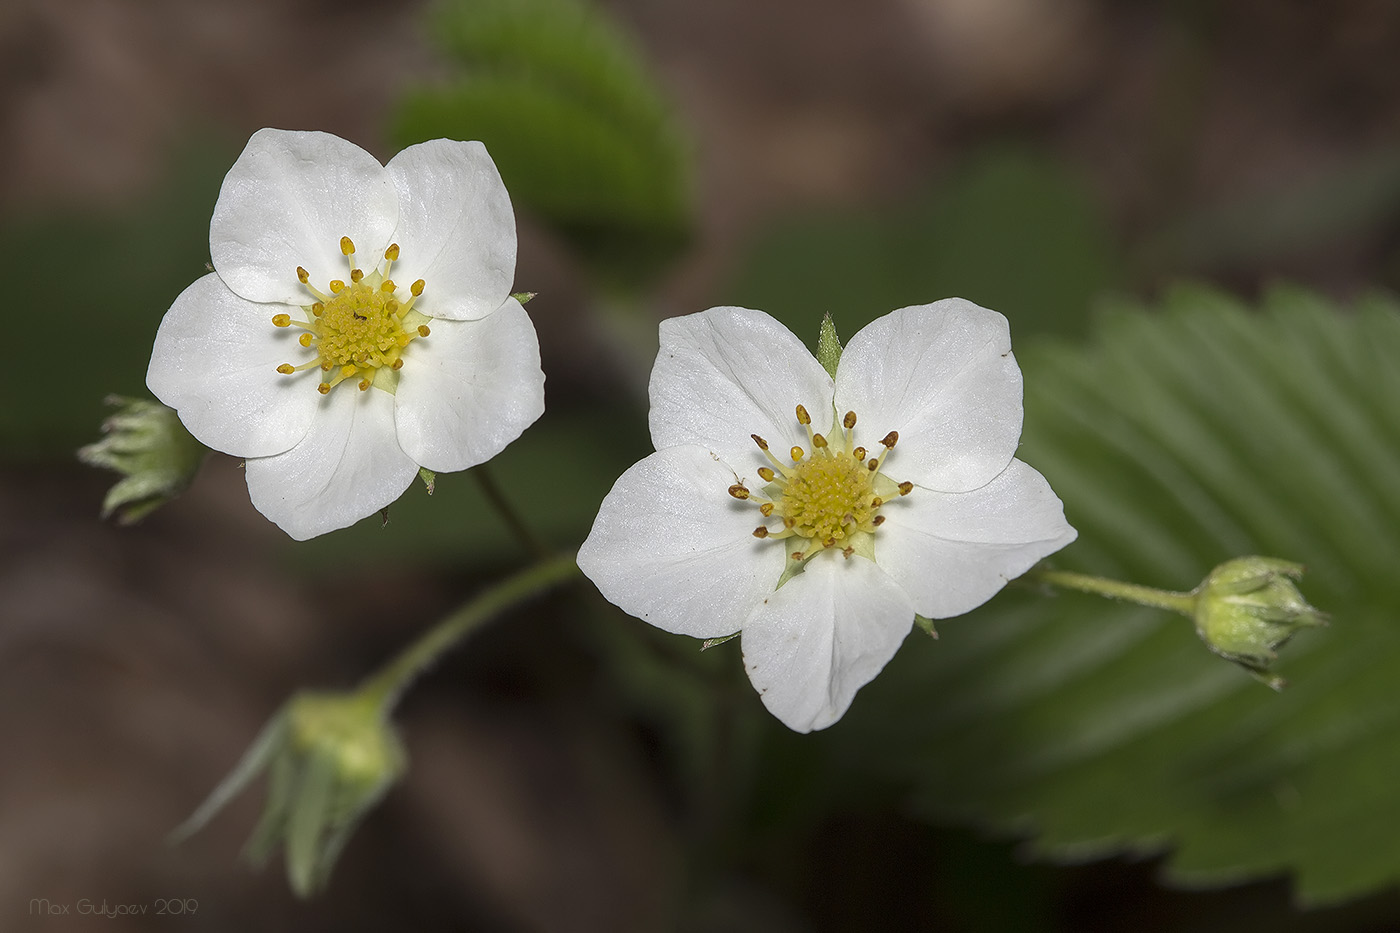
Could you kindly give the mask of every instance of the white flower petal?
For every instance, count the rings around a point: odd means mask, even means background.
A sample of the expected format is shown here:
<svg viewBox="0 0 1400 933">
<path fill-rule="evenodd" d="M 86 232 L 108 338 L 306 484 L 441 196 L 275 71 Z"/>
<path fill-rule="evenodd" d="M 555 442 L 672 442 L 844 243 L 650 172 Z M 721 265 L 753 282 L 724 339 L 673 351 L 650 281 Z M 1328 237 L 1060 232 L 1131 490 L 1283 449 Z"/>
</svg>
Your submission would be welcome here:
<svg viewBox="0 0 1400 933">
<path fill-rule="evenodd" d="M 728 635 L 738 631 L 751 610 L 771 593 L 782 571 L 785 557 L 781 546 L 751 536 L 762 519 L 752 504 L 731 498 L 726 491 L 734 481 L 733 472 L 700 446 L 679 446 L 656 452 L 625 471 L 605 498 L 593 526 L 578 555 L 578 565 L 605 597 L 623 610 L 666 631 L 703 638 Z"/>
<path fill-rule="evenodd" d="M 517 245 L 514 215 L 509 197 L 495 165 L 482 143 L 437 139 L 409 147 L 394 157 L 386 167 L 399 193 L 400 219 L 391 239 L 400 245 L 400 259 L 391 270 L 391 278 L 405 285 L 422 278 L 427 286 L 416 307 L 428 316 L 458 320 L 478 319 L 497 311 L 508 296 L 514 279 Z"/>
<path fill-rule="evenodd" d="M 257 457 L 281 453 L 293 447 L 308 431 L 320 400 L 311 376 L 286 376 L 275 371 L 278 364 L 303 362 L 308 352 L 297 345 L 294 329 L 274 327 L 272 319 L 284 306 L 252 303 L 232 293 L 214 273 L 197 279 L 179 295 L 163 319 L 157 332 L 147 375 L 147 386 L 160 401 L 177 410 L 184 425 L 202 444 L 234 456 Z"/>
<path fill-rule="evenodd" d="M 842 717 L 859 689 L 881 672 L 912 627 L 915 610 L 907 594 L 877 565 L 859 556 L 847 559 L 831 551 L 813 557 L 807 567 L 763 602 L 744 624 L 742 638 L 744 661 L 751 680 L 768 710 L 791 729 L 803 733 L 828 727 Z"/>
<path fill-rule="evenodd" d="M 432 320 L 428 337 L 414 341 L 406 351 L 395 398 L 395 424 L 400 445 L 418 463 L 433 471 L 459 471 L 489 460 L 513 441 L 544 412 L 544 380 L 535 330 L 524 308 L 514 299 L 508 299 L 499 312 L 477 321 Z"/>
<path fill-rule="evenodd" d="M 981 487 L 1004 469 L 1018 447 L 1022 424 L 1022 377 L 1011 350 L 1008 322 L 1002 315 L 961 299 L 946 299 L 932 304 L 903 308 L 878 319 L 857 333 L 845 348 L 838 368 L 835 398 L 839 412 L 856 411 L 860 443 L 870 449 L 891 429 L 899 432 L 899 441 L 884 470 L 893 478 L 946 492 L 962 492 Z"/>
<path fill-rule="evenodd" d="M 339 245 L 342 236 L 350 236 L 357 249 L 356 263 L 367 272 L 376 267 L 399 217 L 398 195 L 387 170 L 371 155 L 356 145 L 330 134 L 263 129 L 254 134 L 224 180 L 210 226 L 210 246 L 213 265 L 230 289 L 249 300 L 306 305 L 314 299 L 297 280 L 297 266 L 307 269 L 311 284 L 324 292 L 332 279 L 349 281 L 349 267 Z"/>
<path fill-rule="evenodd" d="M 310 430 L 300 443 L 281 455 L 247 460 L 245 472 L 253 505 L 297 541 L 348 526 L 392 503 L 403 493 L 418 472 L 418 465 L 397 445 L 394 429 L 394 397 L 378 389 L 360 392 L 352 385 L 341 385 L 324 397 Z"/>
<path fill-rule="evenodd" d="M 945 618 L 965 613 L 987 601 L 1009 580 L 1019 576 L 1043 558 L 1072 542 L 1078 534 L 1064 519 L 1062 503 L 1039 472 L 1014 458 L 1006 470 L 985 486 L 971 492 L 950 494 L 916 488 L 910 495 L 887 503 L 880 512 L 888 518 L 876 534 L 876 560 L 911 596 L 918 613 L 930 618 Z"/>
<path fill-rule="evenodd" d="M 731 307 L 720 307 L 663 321 L 660 326 L 660 349 L 650 380 L 650 430 L 657 450 L 680 444 L 699 444 L 716 453 L 749 479 L 753 468 L 767 463 L 749 435 L 758 433 L 782 459 L 792 445 L 810 446 L 804 429 L 795 420 L 795 406 L 802 403 L 811 414 L 816 431 L 825 431 L 830 424 L 833 381 L 797 337 L 772 317 L 760 311 Z"/>
</svg>

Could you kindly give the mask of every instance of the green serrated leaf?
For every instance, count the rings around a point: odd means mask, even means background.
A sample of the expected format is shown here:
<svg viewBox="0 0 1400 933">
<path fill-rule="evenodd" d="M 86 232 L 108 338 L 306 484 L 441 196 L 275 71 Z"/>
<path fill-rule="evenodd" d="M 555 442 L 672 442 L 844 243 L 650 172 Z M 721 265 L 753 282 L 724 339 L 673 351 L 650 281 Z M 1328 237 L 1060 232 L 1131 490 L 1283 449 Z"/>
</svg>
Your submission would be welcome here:
<svg viewBox="0 0 1400 933">
<path fill-rule="evenodd" d="M 1107 316 L 1089 346 L 1017 347 L 1026 378 L 1026 428 L 1018 455 L 1042 471 L 1062 498 L 1081 538 L 1055 558 L 1063 567 L 1173 589 L 1191 588 L 1212 567 L 1241 553 L 1277 554 L 1306 565 L 1305 594 L 1332 616 L 1333 628 L 1300 632 L 1278 662 L 1291 687 L 1277 695 L 1202 650 L 1185 618 L 1074 594 L 1046 596 L 1025 588 L 1008 591 L 980 611 L 940 624 L 940 642 L 909 644 L 857 702 L 845 722 L 820 738 L 864 786 L 874 775 L 908 787 L 914 807 L 931 818 L 970 820 L 1029 837 L 1032 851 L 1056 860 L 1080 860 L 1120 852 L 1167 853 L 1166 878 L 1198 887 L 1291 873 L 1300 902 L 1318 904 L 1354 897 L 1400 881 L 1400 797 L 1393 789 L 1400 757 L 1400 577 L 1393 568 L 1400 541 L 1400 318 L 1392 302 L 1372 301 L 1358 314 L 1342 314 L 1318 297 L 1284 289 L 1270 295 L 1261 314 L 1209 289 L 1181 288 L 1168 295 L 1156 315 L 1125 307 Z"/>
</svg>

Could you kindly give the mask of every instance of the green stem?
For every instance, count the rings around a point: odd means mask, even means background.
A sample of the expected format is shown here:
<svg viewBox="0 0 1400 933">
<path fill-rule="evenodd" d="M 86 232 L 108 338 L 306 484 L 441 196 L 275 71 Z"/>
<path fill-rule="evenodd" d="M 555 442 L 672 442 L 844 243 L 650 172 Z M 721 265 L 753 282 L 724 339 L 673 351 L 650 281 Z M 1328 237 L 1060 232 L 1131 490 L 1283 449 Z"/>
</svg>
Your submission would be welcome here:
<svg viewBox="0 0 1400 933">
<path fill-rule="evenodd" d="M 360 693 L 381 706 L 386 715 L 413 680 L 462 639 L 505 610 L 579 574 L 574 552 L 545 559 L 486 590 L 441 621 L 361 684 Z"/>
<path fill-rule="evenodd" d="M 485 497 L 503 521 L 529 553 L 536 558 L 544 558 L 549 552 L 533 534 L 510 502 L 485 465 L 481 464 L 470 470 Z"/>
<path fill-rule="evenodd" d="M 1028 580 L 1062 587 L 1109 598 L 1127 601 L 1146 606 L 1178 612 L 1190 617 L 1194 614 L 1195 594 L 1188 592 L 1173 592 L 1069 571 L 1047 570 L 1037 570 L 1025 575 Z"/>
</svg>

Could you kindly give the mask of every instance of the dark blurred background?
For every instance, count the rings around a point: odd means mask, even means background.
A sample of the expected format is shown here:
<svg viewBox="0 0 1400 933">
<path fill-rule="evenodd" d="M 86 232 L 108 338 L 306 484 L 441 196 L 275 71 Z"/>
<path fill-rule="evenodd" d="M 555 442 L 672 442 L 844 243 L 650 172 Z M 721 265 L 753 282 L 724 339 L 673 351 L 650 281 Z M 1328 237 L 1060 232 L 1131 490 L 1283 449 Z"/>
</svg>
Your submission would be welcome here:
<svg viewBox="0 0 1400 933">
<path fill-rule="evenodd" d="M 329 130 L 388 159 L 416 130 L 401 101 L 455 73 L 420 4 L 358 0 L 3 0 L 0 10 L 0 223 L 10 366 L 0 428 L 0 929 L 71 929 L 96 919 L 32 917 L 29 901 L 197 899 L 196 915 L 160 919 L 182 929 L 754 930 L 1384 930 L 1400 928 L 1394 896 L 1298 913 L 1284 877 L 1211 892 L 1164 889 L 1153 856 L 1052 867 L 975 824 L 929 827 L 881 788 L 794 818 L 768 819 L 760 770 L 772 756 L 802 762 L 748 688 L 735 656 L 655 634 L 579 585 L 505 617 L 432 673 L 406 701 L 401 719 L 413 768 L 352 841 L 325 896 L 299 904 L 276 866 L 252 874 L 235 860 L 258 812 L 254 793 L 177 850 L 161 842 L 235 761 L 265 719 L 299 686 L 346 687 L 480 586 L 526 560 L 465 476 L 441 476 L 432 501 L 412 488 L 382 531 L 377 520 L 297 548 L 250 507 L 237 462 L 213 455 L 188 495 L 131 529 L 96 520 L 110 476 L 77 465 L 72 451 L 96 437 L 105 392 L 140 394 L 150 342 L 164 309 L 207 262 L 207 226 L 222 175 L 259 126 Z M 1016 341 L 1083 337 L 1107 296 L 1150 298 L 1178 278 L 1205 279 L 1248 299 L 1282 278 L 1342 300 L 1400 284 L 1400 6 L 1388 0 L 1242 0 L 1234 3 L 1083 0 L 599 0 L 652 75 L 684 156 L 685 198 L 643 263 L 635 235 L 617 248 L 520 194 L 518 289 L 529 290 L 548 377 L 549 414 L 493 466 L 539 532 L 562 546 L 579 541 L 613 477 L 648 451 L 643 393 L 659 318 L 729 303 L 770 310 L 807 340 L 829 310 L 844 337 L 891 308 L 958 294 L 1008 314 Z M 148 929 L 151 919 L 103 921 L 108 929 Z"/>
</svg>

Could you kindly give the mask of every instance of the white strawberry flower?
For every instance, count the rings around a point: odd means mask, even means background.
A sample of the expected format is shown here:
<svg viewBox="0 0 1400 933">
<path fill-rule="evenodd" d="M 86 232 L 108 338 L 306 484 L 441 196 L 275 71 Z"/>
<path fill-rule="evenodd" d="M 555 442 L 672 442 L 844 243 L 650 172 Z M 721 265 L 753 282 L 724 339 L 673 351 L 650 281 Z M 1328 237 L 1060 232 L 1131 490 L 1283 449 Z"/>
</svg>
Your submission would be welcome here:
<svg viewBox="0 0 1400 933">
<path fill-rule="evenodd" d="M 849 340 L 833 379 L 792 333 L 763 311 L 721 307 L 663 322 L 650 388 L 653 453 L 623 473 L 605 499 L 577 562 L 606 598 L 626 611 L 666 631 L 707 639 L 741 633 L 745 668 L 768 710 L 800 733 L 827 727 L 844 715 L 859 688 L 879 674 L 911 629 L 915 614 L 937 619 L 960 615 L 986 602 L 1007 582 L 1076 538 L 1052 489 L 1039 473 L 1014 457 L 1022 428 L 1022 384 L 1005 317 L 960 298 L 898 310 L 873 322 Z"/>
<path fill-rule="evenodd" d="M 421 467 L 440 472 L 460 471 L 490 459 L 516 438 L 543 412 L 543 376 L 534 326 L 519 302 L 510 297 L 516 254 L 515 221 L 505 186 L 482 143 L 439 139 L 406 148 L 384 166 L 360 147 L 329 134 L 263 129 L 254 134 L 224 180 L 209 229 L 213 272 L 197 280 L 177 298 L 159 327 L 147 376 L 148 386 L 204 445 L 246 460 L 246 477 L 253 505 L 298 541 L 351 524 L 391 504 L 410 484 Z"/>
</svg>

